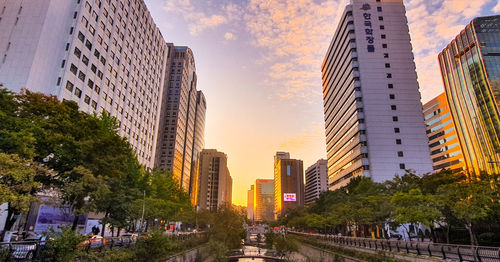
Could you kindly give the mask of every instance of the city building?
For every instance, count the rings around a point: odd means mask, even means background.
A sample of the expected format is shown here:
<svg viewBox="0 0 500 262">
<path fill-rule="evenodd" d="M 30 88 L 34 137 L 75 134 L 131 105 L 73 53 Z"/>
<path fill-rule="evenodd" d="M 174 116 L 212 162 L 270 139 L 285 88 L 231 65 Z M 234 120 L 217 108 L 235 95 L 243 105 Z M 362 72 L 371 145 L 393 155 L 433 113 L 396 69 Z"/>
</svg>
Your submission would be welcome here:
<svg viewBox="0 0 500 262">
<path fill-rule="evenodd" d="M 460 33 L 438 56 L 447 99 L 456 128 L 468 173 L 477 176 L 484 174 L 500 174 L 500 115 L 499 111 L 500 101 L 500 65 L 499 61 L 500 47 L 500 16 L 476 17 Z"/>
<path fill-rule="evenodd" d="M 227 165 L 227 155 L 214 149 L 203 149 L 200 153 L 198 162 L 199 164 L 198 170 L 199 174 L 198 205 L 197 205 L 199 209 L 214 211 L 223 205 L 231 205 L 232 199 L 232 180 Z"/>
<path fill-rule="evenodd" d="M 204 95 L 202 91 L 197 91 L 196 103 L 194 125 L 194 136 L 191 156 L 192 156 L 191 164 L 192 164 L 191 170 L 191 174 L 189 190 L 190 195 L 193 206 L 196 206 L 198 197 L 197 194 L 199 185 L 198 158 L 200 153 L 204 147 L 205 116 L 207 107 L 206 102 Z"/>
<path fill-rule="evenodd" d="M 247 196 L 247 218 L 250 220 L 254 221 L 254 191 L 255 193 L 254 185 L 251 185 L 251 187 L 249 191 L 248 189 Z"/>
<path fill-rule="evenodd" d="M 270 179 L 258 179 L 255 181 L 254 192 L 254 220 L 259 222 L 274 221 L 274 180 Z"/>
<path fill-rule="evenodd" d="M 191 171 L 197 160 L 197 155 L 203 147 L 204 143 L 204 122 L 205 118 L 206 102 L 202 93 L 196 90 L 197 79 L 194 58 L 193 54 L 190 48 L 183 46 L 175 46 L 172 44 L 168 44 L 167 72 L 165 76 L 165 85 L 162 100 L 163 106 L 160 113 L 160 134 L 156 146 L 155 167 L 161 169 L 172 171 L 174 178 L 179 181 L 181 186 L 184 190 L 189 191 L 192 186 L 191 179 L 193 176 L 195 188 L 196 186 L 197 173 Z"/>
<path fill-rule="evenodd" d="M 328 175 L 327 160 L 321 159 L 311 166 L 305 170 L 305 194 L 304 201 L 305 205 L 309 205 L 313 203 L 318 199 L 320 194 L 325 191 L 328 191 Z"/>
<path fill-rule="evenodd" d="M 118 120 L 120 136 L 126 137 L 135 151 L 140 162 L 149 168 L 153 168 L 160 108 L 166 70 L 167 52 L 167 45 L 160 31 L 154 22 L 143 0 L 124 0 L 120 1 L 98 0 L 61 1 L 57 0 L 46 0 L 42 1 L 1 1 L 0 6 L 0 85 L 17 93 L 24 89 L 57 96 L 61 100 L 74 100 L 81 110 L 90 113 L 98 113 L 107 112 Z"/>
<path fill-rule="evenodd" d="M 304 206 L 304 188 L 303 165 L 302 160 L 290 159 L 290 154 L 285 152 L 277 152 L 274 158 L 274 219 L 277 219 L 287 213 L 291 209 Z"/>
<path fill-rule="evenodd" d="M 431 153 L 431 158 L 434 171 L 437 172 L 446 169 L 454 171 L 461 171 L 465 170 L 465 164 L 459 141 L 457 136 L 457 132 L 451 115 L 450 110 L 445 93 L 443 93 L 423 105 L 424 118 L 427 130 L 427 134 L 429 141 L 429 146 Z"/>
<path fill-rule="evenodd" d="M 421 175 L 432 171 L 419 89 L 403 0 L 351 0 L 345 9 L 333 37 L 322 65 L 323 94 L 329 183 L 329 189 L 333 190 L 345 186 L 353 177 L 360 176 L 371 177 L 376 183 L 392 179 L 396 173 L 401 175 L 410 169 Z"/>
</svg>

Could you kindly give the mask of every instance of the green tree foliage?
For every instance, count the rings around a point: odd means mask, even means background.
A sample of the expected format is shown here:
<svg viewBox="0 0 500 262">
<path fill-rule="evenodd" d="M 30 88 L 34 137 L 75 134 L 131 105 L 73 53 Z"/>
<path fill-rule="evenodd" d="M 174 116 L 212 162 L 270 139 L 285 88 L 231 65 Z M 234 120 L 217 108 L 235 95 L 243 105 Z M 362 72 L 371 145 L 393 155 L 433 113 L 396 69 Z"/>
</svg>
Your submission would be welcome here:
<svg viewBox="0 0 500 262">
<path fill-rule="evenodd" d="M 346 187 L 333 191 L 323 192 L 315 203 L 306 208 L 298 208 L 279 220 L 280 224 L 308 230 L 323 231 L 361 236 L 368 236 L 373 232 L 383 233 L 387 221 L 394 226 L 423 224 L 430 228 L 432 238 L 437 242 L 436 224 L 444 234 L 448 243 L 450 230 L 465 228 L 469 231 L 471 243 L 478 244 L 474 229 L 479 224 L 486 225 L 490 228 L 500 227 L 500 205 L 499 180 L 497 176 L 490 175 L 487 180 L 470 180 L 462 173 L 455 173 L 446 170 L 432 174 L 426 174 L 421 177 L 410 171 L 389 181 L 382 183 L 375 183 L 368 178 L 358 177 L 351 180 Z"/>
<path fill-rule="evenodd" d="M 36 177 L 44 175 L 50 176 L 50 173 L 47 169 L 35 162 L 26 160 L 21 158 L 17 155 L 0 153 L 0 203 L 8 203 L 8 211 L 5 229 L 10 230 L 15 221 L 14 215 L 26 213 L 29 209 L 31 203 L 38 201 L 35 195 L 41 188 L 41 184 L 36 181 Z"/>
<path fill-rule="evenodd" d="M 59 102 L 56 97 L 30 92 L 15 94 L 0 88 L 0 153 L 18 154 L 20 163 L 26 161 L 32 163 L 31 168 L 42 167 L 52 173 L 33 171 L 26 183 L 33 183 L 32 189 L 25 191 L 19 189 L 19 194 L 33 196 L 39 188 L 50 188 L 57 192 L 62 205 L 70 206 L 73 213 L 100 212 L 106 216 L 102 221 L 120 229 L 133 223 L 138 217 L 136 210 L 138 201 L 142 204 L 143 192 L 147 192 L 149 208 L 148 213 L 150 219 L 171 217 L 182 209 L 191 209 L 187 196 L 167 173 L 158 171 L 148 172 L 139 163 L 135 153 L 126 139 L 118 135 L 118 122 L 107 114 L 93 115 L 80 112 L 76 103 L 71 101 Z M 12 211 L 14 215 L 25 213 L 30 202 L 34 200 L 28 197 L 27 201 L 22 202 L 23 208 L 18 208 L 20 204 L 12 203 L 9 208 L 17 208 Z M 27 169 L 19 167 L 14 168 L 25 173 Z M 73 229 L 77 226 L 75 218 Z"/>
<path fill-rule="evenodd" d="M 420 223 L 430 227 L 434 227 L 434 223 L 440 219 L 443 216 L 437 207 L 437 201 L 433 195 L 423 195 L 420 189 L 411 189 L 408 193 L 398 192 L 393 195 L 391 202 L 395 208 L 393 215 L 394 220 L 399 224 L 409 224 L 414 225 Z M 407 230 L 408 236 L 411 238 L 409 230 Z"/>
<path fill-rule="evenodd" d="M 229 249 L 236 249 L 241 247 L 241 242 L 246 236 L 246 232 L 243 227 L 245 220 L 245 216 L 234 209 L 229 205 L 224 205 L 219 208 L 216 212 L 213 212 L 209 222 L 210 226 L 209 231 L 209 236 L 211 240 L 219 242 L 225 245 Z"/>
</svg>

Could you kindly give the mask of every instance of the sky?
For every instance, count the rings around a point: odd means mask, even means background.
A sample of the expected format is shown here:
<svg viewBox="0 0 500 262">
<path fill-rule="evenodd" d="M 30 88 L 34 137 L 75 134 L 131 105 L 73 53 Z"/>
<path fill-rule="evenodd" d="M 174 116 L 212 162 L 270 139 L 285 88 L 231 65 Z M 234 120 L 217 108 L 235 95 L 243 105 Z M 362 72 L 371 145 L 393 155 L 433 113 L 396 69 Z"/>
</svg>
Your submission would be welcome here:
<svg viewBox="0 0 500 262">
<path fill-rule="evenodd" d="M 213 148 L 228 154 L 228 165 L 233 181 L 233 204 L 246 205 L 247 191 L 257 178 L 273 178 L 273 157 L 276 151 L 289 151 L 292 158 L 304 160 L 304 170 L 321 158 L 326 158 L 321 77 L 321 65 L 339 18 L 348 1 L 343 0 L 144 0 L 166 41 L 181 46 L 189 46 L 194 53 L 198 80 L 197 87 L 204 92 L 207 102 L 205 137 L 205 148 Z M 423 104 L 443 92 L 442 82 L 436 55 L 475 17 L 500 13 L 500 0 L 404 0 L 406 8 Z"/>
</svg>

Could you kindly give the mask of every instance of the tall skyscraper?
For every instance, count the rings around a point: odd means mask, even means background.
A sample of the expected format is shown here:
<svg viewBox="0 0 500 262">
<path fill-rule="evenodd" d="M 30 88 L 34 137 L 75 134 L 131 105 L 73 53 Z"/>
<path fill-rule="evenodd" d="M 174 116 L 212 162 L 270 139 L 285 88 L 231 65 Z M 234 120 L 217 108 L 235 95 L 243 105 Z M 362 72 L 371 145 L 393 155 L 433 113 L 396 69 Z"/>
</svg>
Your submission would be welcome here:
<svg viewBox="0 0 500 262">
<path fill-rule="evenodd" d="M 254 217 L 255 221 L 263 222 L 264 221 L 270 221 L 274 220 L 274 180 L 270 179 L 258 179 L 255 181 L 254 192 Z"/>
<path fill-rule="evenodd" d="M 214 149 L 205 149 L 200 152 L 199 159 L 199 176 L 198 203 L 198 207 L 201 209 L 213 211 L 217 210 L 221 206 L 227 204 L 231 205 L 232 199 L 232 180 L 227 165 L 227 155 Z"/>
<path fill-rule="evenodd" d="M 197 194 L 199 185 L 199 181 L 198 162 L 199 154 L 204 147 L 204 133 L 205 125 L 206 101 L 204 95 L 201 91 L 197 91 L 196 106 L 195 110 L 194 131 L 194 136 L 192 150 L 191 172 L 191 176 L 189 190 L 190 195 L 192 204 L 196 207 L 198 195 Z"/>
<path fill-rule="evenodd" d="M 305 178 L 306 182 L 305 187 L 305 205 L 309 205 L 313 203 L 318 199 L 320 194 L 325 191 L 328 191 L 328 175 L 327 160 L 321 159 L 311 166 L 305 170 Z"/>
<path fill-rule="evenodd" d="M 403 0 L 352 0 L 345 9 L 322 64 L 322 71 L 329 186 L 333 190 L 344 186 L 355 176 L 366 176 L 377 182 L 392 179 L 395 174 L 404 174 L 407 169 L 415 170 L 419 175 L 432 171 L 419 91 Z"/>
<path fill-rule="evenodd" d="M 147 167 L 153 167 L 156 140 L 166 66 L 167 52 L 167 45 L 151 16 L 143 0 L 99 1 L 84 1 L 39 0 L 35 1 L 1 1 L 0 6 L 0 82 L 5 88 L 18 92 L 23 89 L 57 96 L 61 100 L 72 100 L 78 103 L 80 110 L 90 113 L 106 112 L 117 119 L 120 126 L 119 135 L 126 137 L 137 154 L 139 161 Z"/>
<path fill-rule="evenodd" d="M 433 167 L 434 171 L 440 171 L 444 169 L 448 169 L 454 171 L 461 171 L 465 170 L 465 164 L 459 141 L 457 136 L 457 132 L 451 115 L 449 106 L 445 94 L 443 93 L 428 102 L 423 106 L 424 117 L 427 130 L 427 135 L 429 139 L 429 146 L 431 153 L 431 159 L 433 163 Z"/>
<path fill-rule="evenodd" d="M 274 218 L 277 219 L 285 214 L 290 210 L 304 205 L 304 188 L 303 165 L 302 160 L 290 159 L 290 154 L 283 152 L 277 152 L 274 158 Z"/>
<path fill-rule="evenodd" d="M 250 220 L 254 221 L 254 191 L 255 193 L 254 185 L 251 185 L 251 187 L 249 191 L 248 189 L 247 196 L 247 218 Z"/>
<path fill-rule="evenodd" d="M 472 175 L 478 176 L 483 173 L 490 174 L 500 174 L 500 114 L 499 110 L 500 100 L 500 16 L 476 17 L 439 55 L 439 61 L 446 94 L 465 160 L 467 171 Z"/>
<path fill-rule="evenodd" d="M 204 120 L 206 107 L 206 103 L 203 94 L 197 92 L 196 87 L 197 81 L 195 64 L 193 54 L 190 48 L 183 46 L 175 46 L 168 43 L 168 72 L 165 76 L 165 85 L 163 97 L 163 101 L 164 105 L 160 114 L 160 127 L 161 133 L 158 138 L 156 149 L 158 153 L 155 160 L 155 167 L 172 171 L 174 178 L 179 181 L 182 188 L 189 192 L 191 185 L 191 170 L 196 162 L 197 157 L 192 154 L 196 154 L 203 148 L 204 142 Z"/>
</svg>

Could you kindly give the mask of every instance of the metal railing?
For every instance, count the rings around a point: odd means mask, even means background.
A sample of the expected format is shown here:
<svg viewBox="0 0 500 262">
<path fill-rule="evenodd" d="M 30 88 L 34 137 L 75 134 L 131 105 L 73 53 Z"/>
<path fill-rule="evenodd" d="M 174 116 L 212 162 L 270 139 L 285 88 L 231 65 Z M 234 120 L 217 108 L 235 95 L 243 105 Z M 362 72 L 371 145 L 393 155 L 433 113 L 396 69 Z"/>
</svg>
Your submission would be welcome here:
<svg viewBox="0 0 500 262">
<path fill-rule="evenodd" d="M 327 244 L 333 244 L 373 250 L 379 250 L 391 252 L 400 252 L 408 254 L 421 255 L 456 261 L 498 262 L 500 261 L 500 247 L 494 247 L 462 245 L 443 244 L 428 242 L 378 239 L 361 238 L 319 234 L 311 234 L 292 231 L 288 232 L 292 234 L 308 237 L 312 237 Z"/>
</svg>

